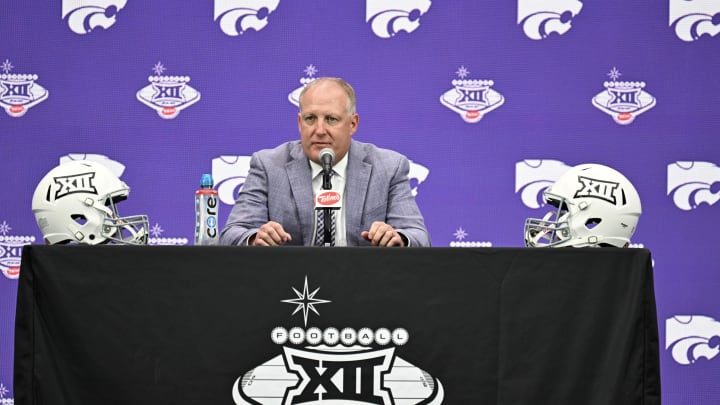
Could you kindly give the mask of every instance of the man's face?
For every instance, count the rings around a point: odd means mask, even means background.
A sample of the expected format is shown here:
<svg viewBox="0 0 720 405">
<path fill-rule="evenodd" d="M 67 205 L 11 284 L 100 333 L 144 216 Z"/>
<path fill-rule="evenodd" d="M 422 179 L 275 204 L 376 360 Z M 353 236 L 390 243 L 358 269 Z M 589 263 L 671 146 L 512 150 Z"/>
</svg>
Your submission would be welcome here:
<svg viewBox="0 0 720 405">
<path fill-rule="evenodd" d="M 358 114 L 348 114 L 348 97 L 344 90 L 335 82 L 322 82 L 309 89 L 303 94 L 301 102 L 302 108 L 298 115 L 298 125 L 303 149 L 307 157 L 315 162 L 319 162 L 318 157 L 320 151 L 325 148 L 331 148 L 335 153 L 335 162 L 340 161 L 346 154 L 350 146 L 351 139 L 357 128 L 359 120 Z"/>
</svg>

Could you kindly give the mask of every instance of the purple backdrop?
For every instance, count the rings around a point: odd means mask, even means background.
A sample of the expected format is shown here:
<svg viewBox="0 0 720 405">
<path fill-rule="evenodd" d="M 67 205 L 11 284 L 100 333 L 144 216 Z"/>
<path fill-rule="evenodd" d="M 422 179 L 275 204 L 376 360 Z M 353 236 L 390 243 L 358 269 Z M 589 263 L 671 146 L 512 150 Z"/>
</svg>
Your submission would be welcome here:
<svg viewBox="0 0 720 405">
<path fill-rule="evenodd" d="M 64 159 L 102 159 L 132 187 L 130 199 L 119 206 L 122 215 L 145 213 L 150 217 L 153 244 L 191 244 L 194 224 L 193 197 L 202 173 L 212 172 L 221 195 L 220 220 L 224 224 L 234 194 L 241 188 L 251 153 L 297 137 L 296 104 L 299 88 L 316 76 L 342 76 L 357 89 L 360 124 L 356 139 L 398 150 L 413 160 L 411 178 L 435 246 L 522 246 L 524 218 L 544 215 L 540 192 L 570 166 L 590 162 L 604 163 L 624 173 L 640 192 L 644 212 L 633 242 L 653 251 L 662 354 L 663 403 L 673 405 L 720 403 L 720 321 L 717 226 L 720 222 L 720 97 L 720 2 L 711 0 L 618 1 L 536 0 L 495 1 L 279 0 L 134 1 L 118 0 L 9 0 L 0 5 L 0 118 L 0 169 L 7 188 L 0 198 L 0 346 L 0 401 L 13 404 L 12 373 L 13 322 L 21 246 L 42 241 L 30 208 L 33 189 L 45 173 Z"/>
</svg>

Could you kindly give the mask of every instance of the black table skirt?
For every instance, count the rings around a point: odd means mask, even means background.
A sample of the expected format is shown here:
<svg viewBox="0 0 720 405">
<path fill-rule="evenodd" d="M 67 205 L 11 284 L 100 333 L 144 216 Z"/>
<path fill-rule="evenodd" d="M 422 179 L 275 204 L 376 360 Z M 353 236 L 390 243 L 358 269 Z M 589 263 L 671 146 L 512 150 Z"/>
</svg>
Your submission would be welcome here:
<svg viewBox="0 0 720 405">
<path fill-rule="evenodd" d="M 24 247 L 17 305 L 15 352 L 15 403 L 64 405 L 133 404 L 234 404 L 347 403 L 535 405 L 660 404 L 658 333 L 650 251 L 642 249 L 401 248 L 261 248 L 178 246 L 30 246 Z"/>
</svg>

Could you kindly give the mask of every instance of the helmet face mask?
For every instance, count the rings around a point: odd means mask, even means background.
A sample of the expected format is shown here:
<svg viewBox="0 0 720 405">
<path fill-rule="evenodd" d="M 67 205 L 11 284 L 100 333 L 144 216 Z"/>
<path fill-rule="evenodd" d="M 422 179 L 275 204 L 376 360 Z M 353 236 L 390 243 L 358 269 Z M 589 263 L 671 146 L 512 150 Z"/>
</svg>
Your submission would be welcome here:
<svg viewBox="0 0 720 405">
<path fill-rule="evenodd" d="M 148 228 L 148 220 L 146 216 L 142 215 L 136 215 L 117 218 L 104 218 L 103 229 L 102 236 L 113 243 L 124 244 L 147 244 L 149 235 Z"/>
<path fill-rule="evenodd" d="M 570 238 L 570 231 L 567 219 L 568 215 L 567 204 L 564 199 L 555 197 L 549 200 L 550 193 L 545 193 L 546 202 L 551 206 L 556 207 L 556 210 L 549 211 L 542 219 L 530 218 L 526 219 L 525 226 L 525 236 L 526 246 L 538 247 L 539 246 L 555 246 L 561 244 Z"/>
<path fill-rule="evenodd" d="M 529 247 L 562 247 L 567 246 L 582 247 L 589 246 L 598 247 L 607 246 L 624 247 L 628 246 L 642 211 L 639 195 L 627 178 L 612 168 L 597 164 L 585 164 L 571 168 L 543 193 L 547 204 L 557 209 L 547 213 L 542 219 L 528 218 L 525 222 L 525 245 Z"/>
<path fill-rule="evenodd" d="M 149 226 L 147 216 L 139 215 L 124 217 L 120 216 L 117 209 L 117 204 L 126 199 L 130 188 L 107 168 L 98 163 L 89 161 L 72 161 L 58 166 L 50 171 L 39 183 L 33 196 L 32 209 L 39 227 L 47 244 L 79 243 L 93 245 L 110 243 L 123 244 L 147 244 Z"/>
</svg>

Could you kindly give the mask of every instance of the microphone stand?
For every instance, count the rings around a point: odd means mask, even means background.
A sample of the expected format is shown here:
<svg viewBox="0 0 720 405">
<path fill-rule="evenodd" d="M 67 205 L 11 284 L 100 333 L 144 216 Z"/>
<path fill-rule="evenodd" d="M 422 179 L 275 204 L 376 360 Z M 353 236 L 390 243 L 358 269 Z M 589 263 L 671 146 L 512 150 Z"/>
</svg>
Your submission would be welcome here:
<svg viewBox="0 0 720 405">
<path fill-rule="evenodd" d="M 323 246 L 330 246 L 331 238 L 331 209 L 327 207 L 323 207 L 324 215 L 324 241 Z M 330 171 L 326 170 L 323 170 L 323 179 L 322 190 L 332 190 Z"/>
</svg>

